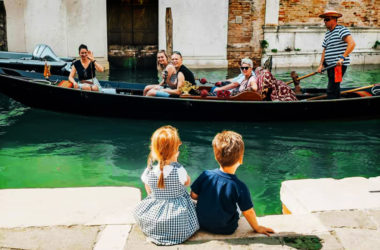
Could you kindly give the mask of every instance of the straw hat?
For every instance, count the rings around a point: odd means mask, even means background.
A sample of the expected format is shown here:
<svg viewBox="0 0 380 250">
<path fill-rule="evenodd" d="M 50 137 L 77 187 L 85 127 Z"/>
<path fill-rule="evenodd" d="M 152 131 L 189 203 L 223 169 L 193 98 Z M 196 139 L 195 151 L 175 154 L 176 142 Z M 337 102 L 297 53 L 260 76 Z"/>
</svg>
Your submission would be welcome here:
<svg viewBox="0 0 380 250">
<path fill-rule="evenodd" d="M 318 16 L 321 18 L 330 17 L 334 17 L 337 18 L 342 17 L 342 14 L 337 12 L 337 11 L 332 10 L 328 10 L 324 12 L 324 13 Z"/>
</svg>

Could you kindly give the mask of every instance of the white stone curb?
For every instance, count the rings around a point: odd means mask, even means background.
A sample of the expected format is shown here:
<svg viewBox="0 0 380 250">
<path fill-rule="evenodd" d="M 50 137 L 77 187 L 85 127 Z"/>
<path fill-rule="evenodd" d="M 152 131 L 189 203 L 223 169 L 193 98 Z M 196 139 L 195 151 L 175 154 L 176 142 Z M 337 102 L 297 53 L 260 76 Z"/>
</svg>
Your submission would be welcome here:
<svg viewBox="0 0 380 250">
<path fill-rule="evenodd" d="M 126 241 L 129 235 L 129 233 L 131 229 L 131 225 L 109 225 L 105 227 L 105 228 L 101 233 L 99 239 L 95 245 L 94 250 L 123 250 L 125 247 Z"/>
</svg>

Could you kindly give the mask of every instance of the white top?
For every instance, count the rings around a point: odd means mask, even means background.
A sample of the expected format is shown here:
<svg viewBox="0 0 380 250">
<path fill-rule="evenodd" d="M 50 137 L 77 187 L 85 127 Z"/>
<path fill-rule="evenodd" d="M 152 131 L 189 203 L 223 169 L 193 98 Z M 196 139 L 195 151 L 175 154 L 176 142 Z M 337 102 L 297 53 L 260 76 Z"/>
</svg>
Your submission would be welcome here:
<svg viewBox="0 0 380 250">
<path fill-rule="evenodd" d="M 180 182 L 183 186 L 187 180 L 187 173 L 184 167 L 182 166 L 177 169 L 177 170 Z M 164 179 L 165 177 L 166 179 L 173 169 L 173 166 L 171 165 L 165 165 L 163 168 Z M 146 168 L 143 173 L 141 177 L 141 180 L 146 184 L 148 184 L 148 168 Z M 158 164 L 154 166 L 153 167 L 153 173 L 158 177 L 159 177 L 161 172 L 160 169 L 159 165 Z"/>
<path fill-rule="evenodd" d="M 236 82 L 240 83 L 245 79 L 245 75 L 242 73 L 240 74 L 232 80 L 232 82 Z M 256 77 L 256 75 L 254 71 L 253 69 L 251 75 Z"/>
</svg>

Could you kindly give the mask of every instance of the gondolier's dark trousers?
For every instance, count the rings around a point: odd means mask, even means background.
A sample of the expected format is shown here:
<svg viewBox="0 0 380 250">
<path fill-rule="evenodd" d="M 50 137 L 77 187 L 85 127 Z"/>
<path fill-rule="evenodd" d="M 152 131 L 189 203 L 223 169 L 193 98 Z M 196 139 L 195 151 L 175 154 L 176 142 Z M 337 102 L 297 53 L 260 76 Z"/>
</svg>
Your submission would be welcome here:
<svg viewBox="0 0 380 250">
<path fill-rule="evenodd" d="M 327 99 L 339 99 L 340 97 L 340 82 L 335 82 L 335 73 L 334 69 L 336 68 L 332 68 L 327 70 L 328 80 L 327 95 Z M 347 68 L 348 67 L 343 65 L 342 68 L 342 78 L 345 73 Z"/>
</svg>

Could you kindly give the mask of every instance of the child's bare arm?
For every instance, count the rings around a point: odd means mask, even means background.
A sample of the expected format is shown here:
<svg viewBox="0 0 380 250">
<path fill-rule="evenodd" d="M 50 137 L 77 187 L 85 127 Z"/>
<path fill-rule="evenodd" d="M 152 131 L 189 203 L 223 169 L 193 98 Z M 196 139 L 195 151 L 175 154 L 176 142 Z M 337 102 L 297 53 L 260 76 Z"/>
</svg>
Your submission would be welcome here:
<svg viewBox="0 0 380 250">
<path fill-rule="evenodd" d="M 151 194 L 151 190 L 148 184 L 145 184 L 145 188 L 148 195 Z"/>
<path fill-rule="evenodd" d="M 252 228 L 258 233 L 264 234 L 268 236 L 270 236 L 269 232 L 270 233 L 274 233 L 273 229 L 262 226 L 259 225 L 257 221 L 256 214 L 253 208 L 247 210 L 242 212 L 244 216 Z"/>
<path fill-rule="evenodd" d="M 187 179 L 185 183 L 184 182 L 184 186 L 189 186 L 191 182 L 191 180 L 190 176 L 187 175 Z"/>
<path fill-rule="evenodd" d="M 198 194 L 197 194 L 192 191 L 191 191 L 190 195 L 192 199 L 197 200 L 198 200 Z"/>
</svg>

